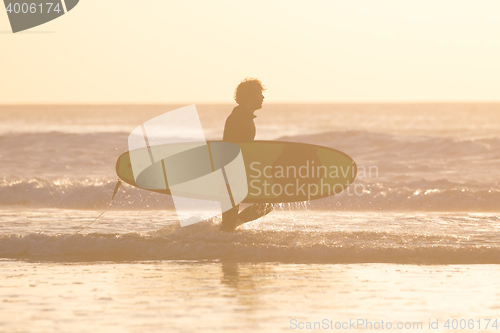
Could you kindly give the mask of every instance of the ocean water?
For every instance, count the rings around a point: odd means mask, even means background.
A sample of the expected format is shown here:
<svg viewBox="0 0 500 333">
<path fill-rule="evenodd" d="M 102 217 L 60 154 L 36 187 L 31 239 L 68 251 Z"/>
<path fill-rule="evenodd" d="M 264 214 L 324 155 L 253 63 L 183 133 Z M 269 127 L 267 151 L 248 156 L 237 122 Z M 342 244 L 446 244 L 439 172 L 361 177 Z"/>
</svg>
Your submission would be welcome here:
<svg viewBox="0 0 500 333">
<path fill-rule="evenodd" d="M 321 200 L 276 206 L 274 212 L 229 234 L 218 232 L 219 218 L 181 229 L 170 197 L 123 185 L 110 209 L 92 225 L 76 235 L 108 206 L 116 182 L 115 161 L 127 148 L 127 135 L 142 122 L 180 106 L 174 105 L 81 106 L 0 106 L 0 331 L 11 332 L 93 331 L 230 332 L 333 331 L 325 326 L 306 330 L 307 322 L 362 320 L 422 324 L 423 328 L 402 328 L 406 331 L 490 331 L 496 328 L 485 328 L 487 319 L 499 319 L 500 203 L 500 104 L 451 104 L 269 105 L 257 112 L 257 139 L 305 142 L 331 147 L 349 154 L 358 163 L 358 178 L 348 192 Z M 225 118 L 232 110 L 232 105 L 197 105 L 206 139 L 220 139 Z M 381 331 L 372 327 L 358 326 L 356 330 Z M 439 321 L 437 330 L 429 329 L 429 322 Z M 467 327 L 459 326 L 466 319 Z"/>
</svg>

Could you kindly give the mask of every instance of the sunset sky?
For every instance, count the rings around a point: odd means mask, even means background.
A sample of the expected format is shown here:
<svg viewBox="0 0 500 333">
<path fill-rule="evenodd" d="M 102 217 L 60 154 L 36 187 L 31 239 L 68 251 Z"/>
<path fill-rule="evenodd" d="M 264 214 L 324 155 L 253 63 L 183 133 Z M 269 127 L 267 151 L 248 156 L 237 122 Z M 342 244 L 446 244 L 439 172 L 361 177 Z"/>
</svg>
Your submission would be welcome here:
<svg viewBox="0 0 500 333">
<path fill-rule="evenodd" d="M 259 78 L 267 88 L 266 102 L 414 102 L 437 101 L 500 101 L 500 1 L 421 0 L 417 1 L 386 0 L 348 1 L 297 1 L 255 0 L 251 1 L 193 0 L 182 1 L 160 0 L 139 1 L 123 0 L 81 0 L 78 6 L 61 18 L 22 33 L 12 35 L 6 11 L 0 14 L 0 103 L 204 103 L 232 102 L 232 94 L 237 83 L 246 76 Z"/>
</svg>

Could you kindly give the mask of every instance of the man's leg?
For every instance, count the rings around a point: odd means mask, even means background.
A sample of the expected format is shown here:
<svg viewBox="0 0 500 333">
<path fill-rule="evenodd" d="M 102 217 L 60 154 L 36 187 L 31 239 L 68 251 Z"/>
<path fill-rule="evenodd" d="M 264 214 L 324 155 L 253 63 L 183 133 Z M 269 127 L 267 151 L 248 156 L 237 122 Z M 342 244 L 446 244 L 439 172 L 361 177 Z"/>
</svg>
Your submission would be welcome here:
<svg viewBox="0 0 500 333">
<path fill-rule="evenodd" d="M 239 205 L 236 205 L 235 207 L 223 213 L 222 214 L 222 221 L 220 230 L 223 231 L 234 231 L 237 226 L 238 220 Z"/>
</svg>

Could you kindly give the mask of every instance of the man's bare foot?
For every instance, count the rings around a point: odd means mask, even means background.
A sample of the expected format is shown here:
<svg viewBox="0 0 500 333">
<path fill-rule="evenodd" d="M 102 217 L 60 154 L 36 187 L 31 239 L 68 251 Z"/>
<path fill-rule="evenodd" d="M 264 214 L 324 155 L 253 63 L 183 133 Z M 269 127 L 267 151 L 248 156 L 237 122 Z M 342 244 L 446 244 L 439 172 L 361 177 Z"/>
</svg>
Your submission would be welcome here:
<svg viewBox="0 0 500 333">
<path fill-rule="evenodd" d="M 219 231 L 228 232 L 233 232 L 236 228 L 236 226 L 229 226 L 221 225 L 220 229 L 219 230 Z"/>
<path fill-rule="evenodd" d="M 220 231 L 229 232 L 233 232 L 238 226 L 242 224 L 242 222 L 238 219 L 235 221 L 230 221 L 233 223 L 226 223 L 222 222 L 221 224 Z"/>
</svg>

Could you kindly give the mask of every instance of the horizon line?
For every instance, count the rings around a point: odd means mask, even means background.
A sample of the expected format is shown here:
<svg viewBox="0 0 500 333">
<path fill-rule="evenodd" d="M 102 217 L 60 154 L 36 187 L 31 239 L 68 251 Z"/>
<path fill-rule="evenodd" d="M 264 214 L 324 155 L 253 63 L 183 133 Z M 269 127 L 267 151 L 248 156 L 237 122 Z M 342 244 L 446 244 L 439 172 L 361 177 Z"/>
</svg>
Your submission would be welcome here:
<svg viewBox="0 0 500 333">
<path fill-rule="evenodd" d="M 103 106 L 130 105 L 191 105 L 195 104 L 202 105 L 229 105 L 236 104 L 236 102 L 32 102 L 10 102 L 6 103 L 0 103 L 0 106 L 38 106 L 42 105 L 63 106 L 72 105 L 72 106 L 95 105 Z M 305 101 L 299 102 L 265 102 L 265 105 L 290 104 L 357 104 L 361 105 L 368 104 L 500 104 L 500 100 L 494 101 L 455 101 L 437 100 L 435 101 L 333 101 L 329 102 L 317 101 L 309 102 Z"/>
</svg>

